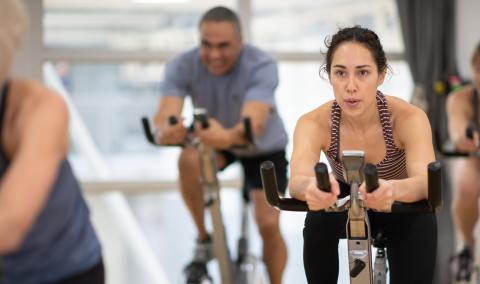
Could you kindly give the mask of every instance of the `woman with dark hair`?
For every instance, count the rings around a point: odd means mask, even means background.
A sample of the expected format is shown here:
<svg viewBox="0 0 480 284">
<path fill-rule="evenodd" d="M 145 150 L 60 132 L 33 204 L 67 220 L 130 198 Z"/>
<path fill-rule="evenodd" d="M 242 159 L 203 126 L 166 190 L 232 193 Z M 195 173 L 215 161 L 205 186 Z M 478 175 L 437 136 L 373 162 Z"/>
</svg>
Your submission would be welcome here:
<svg viewBox="0 0 480 284">
<path fill-rule="evenodd" d="M 458 280 L 469 280 L 473 269 L 475 240 L 474 237 L 474 229 L 478 219 L 479 214 L 480 184 L 478 180 L 478 174 L 480 171 L 480 159 L 477 157 L 471 157 L 456 161 L 454 184 L 455 191 L 452 209 L 454 223 L 459 231 L 463 247 L 456 257 L 458 267 L 455 268 L 456 272 L 455 278 Z M 480 120 L 479 116 L 480 64 L 480 42 L 472 53 L 471 64 L 473 79 L 472 83 L 449 95 L 447 101 L 447 108 L 449 136 L 455 145 L 458 151 L 467 152 L 473 152 L 479 147 L 478 132 Z M 469 125 L 473 125 L 476 130 L 473 137 L 466 137 L 466 130 Z"/>
<path fill-rule="evenodd" d="M 0 0 L 0 246 L 1 270 L 0 283 L 7 284 L 65 283 L 74 284 L 104 284 L 104 272 L 101 253 L 101 247 L 89 218 L 89 212 L 78 183 L 66 158 L 68 147 L 68 112 L 66 104 L 61 97 L 38 82 L 15 78 L 9 75 L 15 52 L 19 49 L 24 33 L 27 19 L 21 0 Z"/>
<path fill-rule="evenodd" d="M 372 193 L 367 193 L 364 184 L 359 188 L 366 207 L 373 209 L 368 211 L 373 236 L 380 230 L 387 239 L 390 284 L 416 283 L 421 284 L 432 283 L 437 243 L 437 227 L 434 213 L 410 214 L 383 213 L 390 210 L 393 201 L 412 202 L 427 199 L 427 165 L 435 160 L 430 125 L 426 114 L 416 107 L 396 97 L 386 95 L 377 89 L 383 84 L 388 67 L 386 57 L 378 36 L 371 30 L 356 26 L 339 30 L 327 44 L 326 62 L 323 69 L 328 76 L 335 98 L 301 117 L 296 125 L 291 165 L 290 193 L 292 197 L 306 201 L 311 211 L 329 208 L 338 198 L 349 195 L 349 188 L 343 176 L 343 167 L 338 154 L 345 150 L 362 150 L 365 154 L 365 162 L 375 164 L 379 173 L 379 188 Z M 306 217 L 304 231 L 304 266 L 309 283 L 337 283 L 338 273 L 338 240 L 345 237 L 345 227 L 347 220 L 347 212 L 334 213 L 309 212 Z M 331 192 L 327 193 L 317 189 L 313 169 L 323 150 L 333 171 L 330 175 Z"/>
</svg>

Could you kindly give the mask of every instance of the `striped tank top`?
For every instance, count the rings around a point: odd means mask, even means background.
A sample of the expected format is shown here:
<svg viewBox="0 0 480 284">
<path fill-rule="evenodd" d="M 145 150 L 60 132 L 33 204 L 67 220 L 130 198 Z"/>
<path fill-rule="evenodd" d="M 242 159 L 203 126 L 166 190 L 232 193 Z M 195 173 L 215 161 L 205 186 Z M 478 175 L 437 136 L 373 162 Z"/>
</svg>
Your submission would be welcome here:
<svg viewBox="0 0 480 284">
<path fill-rule="evenodd" d="M 385 96 L 379 91 L 377 91 L 376 99 L 379 116 L 383 131 L 383 134 L 386 145 L 386 153 L 385 158 L 376 165 L 378 172 L 379 178 L 387 180 L 396 179 L 402 179 L 407 177 L 406 162 L 405 151 L 396 147 L 393 136 L 387 102 Z M 332 124 L 331 129 L 331 139 L 329 148 L 326 153 L 327 159 L 331 167 L 336 178 L 341 181 L 345 182 L 343 171 L 343 165 L 341 161 L 339 153 L 340 137 L 340 130 L 341 110 L 338 104 L 334 101 L 331 111 L 331 120 Z"/>
</svg>

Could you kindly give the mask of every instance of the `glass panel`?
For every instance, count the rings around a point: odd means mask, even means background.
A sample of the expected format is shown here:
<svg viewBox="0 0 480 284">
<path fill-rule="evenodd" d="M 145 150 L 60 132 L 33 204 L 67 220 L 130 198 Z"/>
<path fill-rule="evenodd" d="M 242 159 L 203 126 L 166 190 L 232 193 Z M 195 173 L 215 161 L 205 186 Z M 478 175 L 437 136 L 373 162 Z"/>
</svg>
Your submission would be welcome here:
<svg viewBox="0 0 480 284">
<path fill-rule="evenodd" d="M 270 50 L 296 52 L 317 52 L 325 47 L 324 42 L 325 37 L 335 33 L 341 27 L 359 25 L 373 29 L 380 37 L 386 52 L 403 52 L 404 48 L 397 8 L 394 0 L 367 0 L 363 1 L 349 0 L 287 0 L 283 1 L 267 0 L 253 1 L 252 33 L 253 43 Z"/>
<path fill-rule="evenodd" d="M 223 5 L 233 8 L 235 0 L 113 0 L 104 1 L 93 0 L 44 0 L 44 43 L 47 48 L 76 48 L 114 50 L 138 50 L 173 51 L 191 47 L 197 43 L 197 26 L 200 16 L 208 9 L 216 5 Z"/>
</svg>

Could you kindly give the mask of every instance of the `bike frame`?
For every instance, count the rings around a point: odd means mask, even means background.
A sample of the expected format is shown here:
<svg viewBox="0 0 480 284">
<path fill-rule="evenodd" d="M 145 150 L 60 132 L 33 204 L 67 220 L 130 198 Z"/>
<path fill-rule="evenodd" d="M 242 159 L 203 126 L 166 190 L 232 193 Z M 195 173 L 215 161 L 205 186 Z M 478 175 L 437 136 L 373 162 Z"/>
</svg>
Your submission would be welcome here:
<svg viewBox="0 0 480 284">
<path fill-rule="evenodd" d="M 254 275 L 257 271 L 256 258 L 249 254 L 248 232 L 249 220 L 248 212 L 249 202 L 244 197 L 242 207 L 241 234 L 238 245 L 238 252 L 239 256 L 238 260 L 234 264 L 228 245 L 226 231 L 221 210 L 220 187 L 217 176 L 218 170 L 217 166 L 216 149 L 202 143 L 194 137 L 189 137 L 184 145 L 173 145 L 176 146 L 187 146 L 195 147 L 198 151 L 199 155 L 200 173 L 200 181 L 204 196 L 204 204 L 206 209 L 210 212 L 213 229 L 213 244 L 215 256 L 218 262 L 221 280 L 221 284 L 234 284 L 257 283 Z M 200 123 L 203 128 L 207 128 L 208 124 L 207 115 L 205 109 L 195 109 L 194 116 L 194 121 Z M 158 146 L 151 130 L 148 119 L 144 117 L 142 120 L 143 128 L 148 141 L 153 144 Z M 246 140 L 251 144 L 253 143 L 250 120 L 245 117 L 244 122 Z M 178 123 L 172 116 L 169 120 L 170 124 Z"/>
<path fill-rule="evenodd" d="M 371 259 L 371 237 L 367 211 L 358 195 L 358 188 L 365 178 L 367 191 L 371 193 L 378 185 L 378 178 L 375 166 L 368 165 L 364 168 L 364 155 L 362 151 L 343 151 L 342 159 L 344 167 L 345 178 L 350 184 L 350 201 L 341 206 L 335 205 L 322 211 L 329 212 L 335 212 L 348 210 L 347 232 L 348 252 L 351 284 L 365 284 L 374 282 L 373 274 L 377 275 L 375 283 L 384 283 L 376 281 L 386 281 L 386 271 L 385 250 L 377 252 L 379 266 L 372 270 Z M 434 212 L 441 207 L 441 165 L 437 162 L 431 162 L 428 167 L 428 199 L 411 203 L 393 202 L 390 212 Z M 277 209 L 291 211 L 309 211 L 307 203 L 293 198 L 281 198 L 278 194 L 274 164 L 270 161 L 266 161 L 261 166 L 262 182 L 268 202 Z M 330 191 L 328 172 L 326 165 L 319 163 L 314 168 L 317 181 L 317 187 L 326 191 Z"/>
<path fill-rule="evenodd" d="M 362 172 L 364 165 L 364 153 L 361 151 L 344 151 L 342 160 L 345 170 L 346 180 L 350 185 L 350 205 L 348 208 L 348 218 L 346 227 L 348 248 L 348 252 L 350 275 L 350 284 L 373 283 L 372 273 L 371 252 L 371 244 L 370 225 L 366 208 L 362 204 L 360 199 L 358 190 L 363 180 Z"/>
</svg>

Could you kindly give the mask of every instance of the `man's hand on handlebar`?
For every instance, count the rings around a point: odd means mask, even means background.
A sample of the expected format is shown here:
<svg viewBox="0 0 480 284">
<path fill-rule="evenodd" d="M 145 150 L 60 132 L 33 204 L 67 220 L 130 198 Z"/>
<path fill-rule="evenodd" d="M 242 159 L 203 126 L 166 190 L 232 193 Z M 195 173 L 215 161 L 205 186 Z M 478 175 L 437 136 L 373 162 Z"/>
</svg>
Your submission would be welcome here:
<svg viewBox="0 0 480 284">
<path fill-rule="evenodd" d="M 171 117 L 160 126 L 156 128 L 155 135 L 155 142 L 162 145 L 174 145 L 181 144 L 185 141 L 187 134 L 188 130 L 183 123 L 183 118 Z"/>
<path fill-rule="evenodd" d="M 231 130 L 223 127 L 218 121 L 213 118 L 208 117 L 208 128 L 202 128 L 200 122 L 195 122 L 195 134 L 203 143 L 212 147 L 216 149 L 227 149 L 232 147 L 233 145 Z"/>
<path fill-rule="evenodd" d="M 470 122 L 467 126 L 465 130 L 462 134 L 458 133 L 453 133 L 452 138 L 456 151 L 467 153 L 473 153 L 477 151 L 480 145 L 479 134 L 478 128 L 475 123 Z"/>
<path fill-rule="evenodd" d="M 464 152 L 468 152 L 468 153 L 476 151 L 479 145 L 479 136 L 477 131 L 473 132 L 473 137 L 468 138 L 470 137 L 463 136 L 459 137 L 455 142 L 454 140 L 455 146 L 457 151 Z"/>
<path fill-rule="evenodd" d="M 395 188 L 394 184 L 390 181 L 380 179 L 378 180 L 379 186 L 372 193 L 367 193 L 365 181 L 360 187 L 359 190 L 361 196 L 363 196 L 363 203 L 365 207 L 381 212 L 389 212 L 395 200 Z"/>
<path fill-rule="evenodd" d="M 309 210 L 313 211 L 322 210 L 333 206 L 337 202 L 338 196 L 340 193 L 340 188 L 338 182 L 332 174 L 329 174 L 329 178 L 331 187 L 331 191 L 327 192 L 317 187 L 317 183 L 314 177 L 312 177 L 306 189 L 305 194 L 305 200 L 308 205 Z"/>
</svg>

